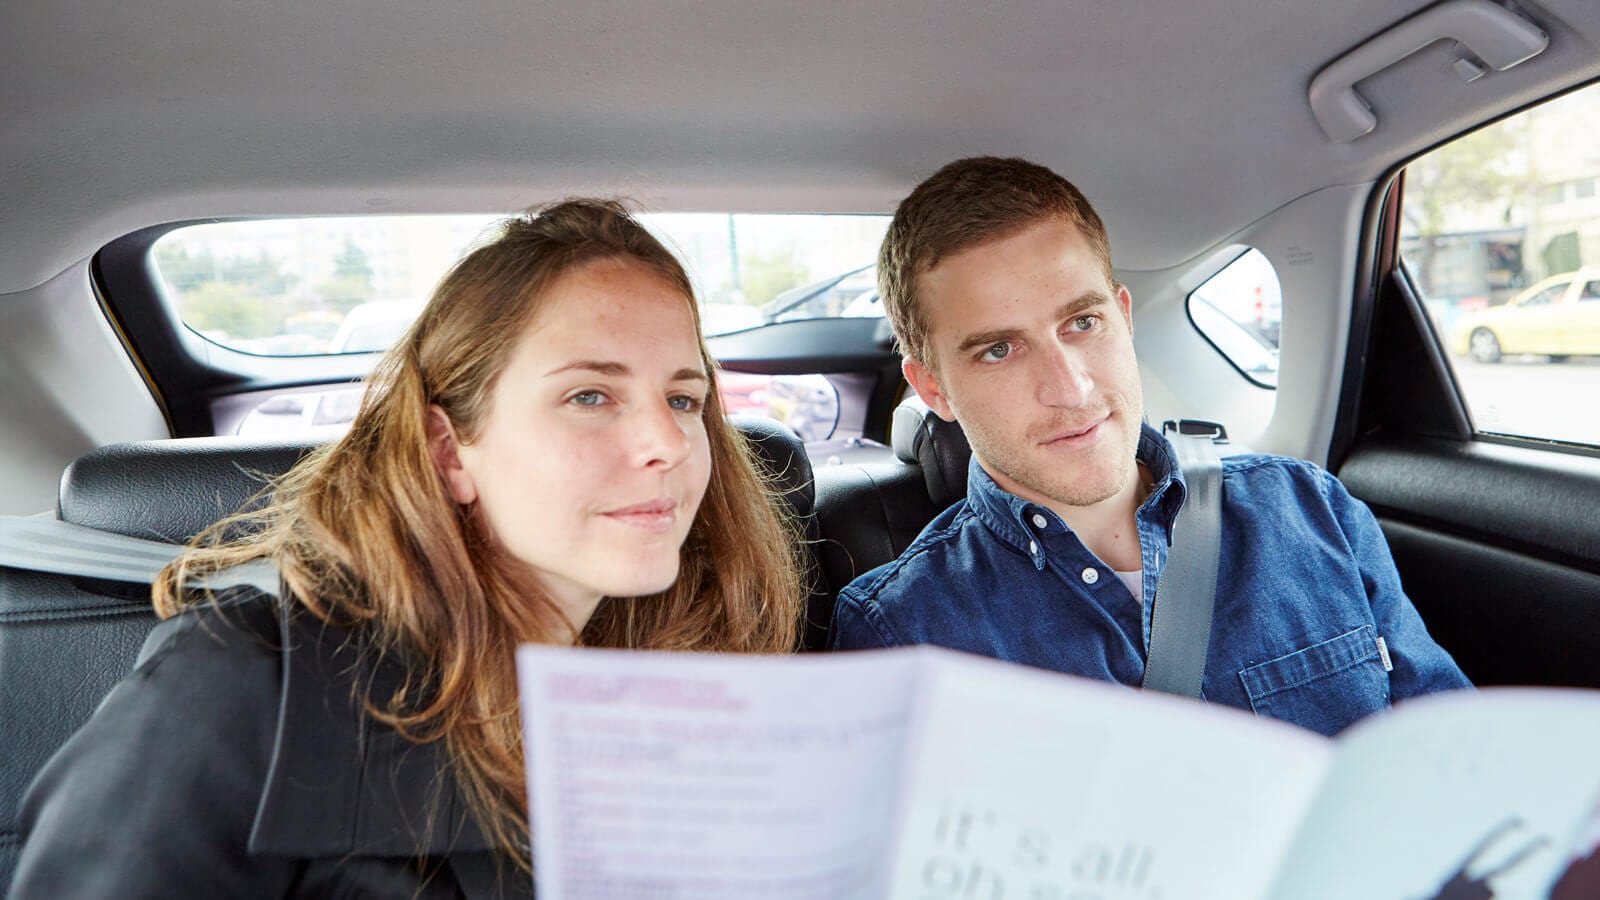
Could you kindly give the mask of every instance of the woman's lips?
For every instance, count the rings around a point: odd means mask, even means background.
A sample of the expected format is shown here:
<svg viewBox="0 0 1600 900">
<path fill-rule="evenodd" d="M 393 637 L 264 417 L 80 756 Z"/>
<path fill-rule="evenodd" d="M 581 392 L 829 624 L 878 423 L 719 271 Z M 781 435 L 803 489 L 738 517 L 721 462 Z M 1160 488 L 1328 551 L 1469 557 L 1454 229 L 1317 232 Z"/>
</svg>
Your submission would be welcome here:
<svg viewBox="0 0 1600 900">
<path fill-rule="evenodd" d="M 604 516 L 618 522 L 654 532 L 662 532 L 670 529 L 676 520 L 677 501 L 660 499 L 632 505 L 604 512 Z"/>
</svg>

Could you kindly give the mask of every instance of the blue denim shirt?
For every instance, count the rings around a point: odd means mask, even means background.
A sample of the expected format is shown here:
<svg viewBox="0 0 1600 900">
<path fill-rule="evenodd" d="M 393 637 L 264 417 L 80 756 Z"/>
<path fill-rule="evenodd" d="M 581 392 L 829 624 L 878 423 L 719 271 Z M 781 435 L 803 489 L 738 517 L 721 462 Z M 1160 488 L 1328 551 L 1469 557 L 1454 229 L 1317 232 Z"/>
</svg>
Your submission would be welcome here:
<svg viewBox="0 0 1600 900">
<path fill-rule="evenodd" d="M 1402 587 L 1384 538 L 1371 512 L 1326 471 L 1302 460 L 1279 456 L 1249 455 L 1224 458 L 1221 552 L 1211 641 L 1202 691 L 1205 699 L 1301 725 L 1329 736 L 1396 699 L 1471 685 L 1448 653 L 1432 639 Z M 1002 490 L 974 458 L 970 464 L 968 496 L 935 518 L 900 558 L 861 576 L 840 592 L 831 646 L 846 649 L 929 643 L 1082 676 L 1138 685 L 1143 679 L 1156 583 L 1167 557 L 1172 524 L 1186 493 L 1171 444 L 1146 424 L 1136 452 L 1153 476 L 1153 489 L 1136 514 L 1143 562 L 1143 603 L 1051 510 Z"/>
</svg>

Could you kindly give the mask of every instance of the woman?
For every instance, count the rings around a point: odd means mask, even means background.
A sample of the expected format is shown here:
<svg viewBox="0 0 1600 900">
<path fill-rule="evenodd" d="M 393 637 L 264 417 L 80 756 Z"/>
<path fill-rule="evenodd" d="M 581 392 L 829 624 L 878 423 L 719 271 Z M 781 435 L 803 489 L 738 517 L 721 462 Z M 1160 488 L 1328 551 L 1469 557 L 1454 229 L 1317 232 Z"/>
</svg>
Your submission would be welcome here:
<svg viewBox="0 0 1600 900">
<path fill-rule="evenodd" d="M 447 275 L 407 336 L 381 361 L 350 433 L 308 458 L 277 484 L 270 507 L 220 523 L 165 572 L 153 590 L 160 623 L 135 669 L 36 779 L 22 813 L 26 839 L 13 896 L 456 896 L 522 892 L 528 885 L 527 814 L 512 651 L 519 642 L 743 652 L 787 652 L 794 644 L 801 593 L 793 530 L 773 504 L 741 438 L 724 420 L 689 281 L 676 259 L 617 204 L 575 199 L 507 223 L 498 240 L 469 254 Z M 282 601 L 248 587 L 210 594 L 184 588 L 209 574 L 263 558 L 277 563 Z"/>
</svg>

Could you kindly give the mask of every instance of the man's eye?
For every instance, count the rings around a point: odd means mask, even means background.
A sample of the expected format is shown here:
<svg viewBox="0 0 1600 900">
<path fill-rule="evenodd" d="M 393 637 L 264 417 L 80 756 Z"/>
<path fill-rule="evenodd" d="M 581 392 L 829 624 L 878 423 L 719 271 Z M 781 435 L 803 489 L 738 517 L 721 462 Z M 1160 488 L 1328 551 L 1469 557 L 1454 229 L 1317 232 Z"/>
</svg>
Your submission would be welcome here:
<svg viewBox="0 0 1600 900">
<path fill-rule="evenodd" d="M 1073 320 L 1072 324 L 1074 329 L 1080 331 L 1087 331 L 1092 330 L 1096 322 L 1096 316 L 1080 316 Z"/>
<path fill-rule="evenodd" d="M 1000 360 L 1009 356 L 1012 351 L 1011 345 L 1007 342 L 999 342 L 987 348 L 983 353 L 983 358 L 987 360 Z"/>
</svg>

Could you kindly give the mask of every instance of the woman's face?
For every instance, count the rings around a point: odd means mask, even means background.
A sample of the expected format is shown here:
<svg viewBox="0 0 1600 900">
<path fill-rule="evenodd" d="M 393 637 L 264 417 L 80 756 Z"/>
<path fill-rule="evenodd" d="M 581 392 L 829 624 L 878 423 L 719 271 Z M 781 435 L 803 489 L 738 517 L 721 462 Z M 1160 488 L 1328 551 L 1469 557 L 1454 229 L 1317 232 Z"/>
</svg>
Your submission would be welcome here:
<svg viewBox="0 0 1600 900">
<path fill-rule="evenodd" d="M 677 577 L 680 551 L 707 486 L 711 463 L 702 411 L 709 385 L 687 299 L 666 280 L 637 263 L 601 259 L 568 272 L 548 288 L 540 311 L 516 343 L 490 393 L 485 420 L 472 444 L 460 444 L 440 409 L 429 410 L 433 451 L 456 502 L 474 503 L 500 546 L 527 565 L 538 583 L 580 629 L 602 596 L 637 596 L 665 590 Z"/>
</svg>

